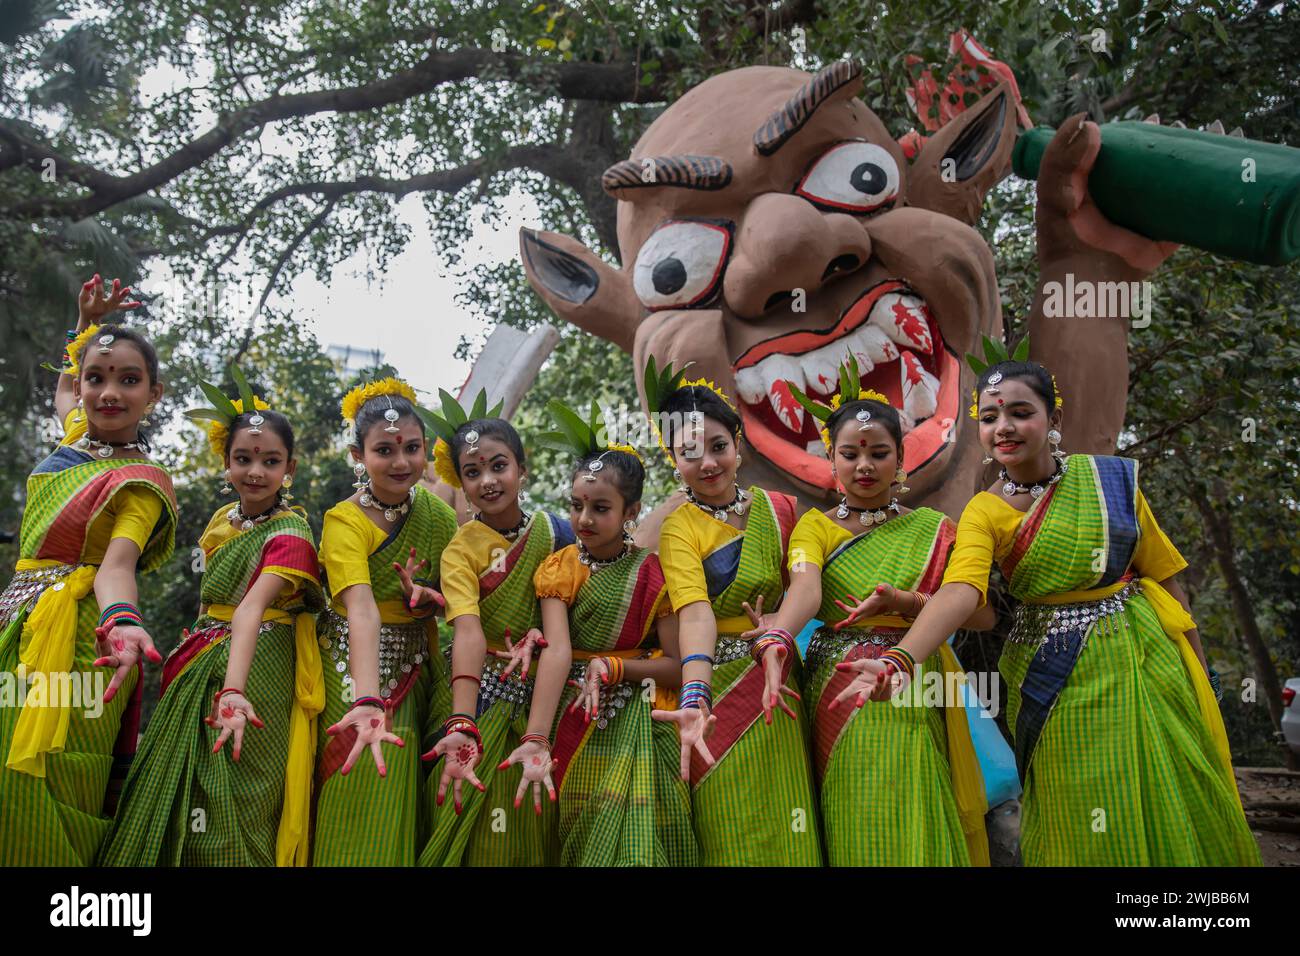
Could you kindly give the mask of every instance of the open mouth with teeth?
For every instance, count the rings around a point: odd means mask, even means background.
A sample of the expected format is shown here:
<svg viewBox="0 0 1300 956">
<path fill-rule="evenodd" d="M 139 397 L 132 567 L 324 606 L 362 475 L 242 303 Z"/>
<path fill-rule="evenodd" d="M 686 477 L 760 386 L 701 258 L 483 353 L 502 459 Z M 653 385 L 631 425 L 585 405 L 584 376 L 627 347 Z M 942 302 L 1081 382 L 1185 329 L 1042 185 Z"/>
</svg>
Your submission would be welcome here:
<svg viewBox="0 0 1300 956">
<path fill-rule="evenodd" d="M 834 480 L 816 422 L 794 398 L 786 381 L 791 381 L 816 400 L 828 403 L 837 389 L 839 368 L 849 353 L 854 354 L 861 372 L 861 387 L 882 393 L 915 424 L 904 437 L 904 460 L 908 473 L 914 473 L 940 455 L 957 416 L 959 371 L 958 358 L 943 342 L 938 325 L 924 300 L 900 280 L 888 280 L 870 287 L 852 303 L 830 330 L 800 330 L 756 344 L 745 352 L 733 366 L 746 434 L 758 452 L 796 478 L 815 487 L 833 489 Z"/>
</svg>

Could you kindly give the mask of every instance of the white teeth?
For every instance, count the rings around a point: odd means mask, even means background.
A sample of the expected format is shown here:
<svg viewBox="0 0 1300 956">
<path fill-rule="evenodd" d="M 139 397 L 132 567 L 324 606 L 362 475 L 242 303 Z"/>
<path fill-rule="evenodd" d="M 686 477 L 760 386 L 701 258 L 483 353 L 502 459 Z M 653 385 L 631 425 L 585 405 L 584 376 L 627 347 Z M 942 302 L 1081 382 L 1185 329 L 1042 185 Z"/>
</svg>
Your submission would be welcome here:
<svg viewBox="0 0 1300 956">
<path fill-rule="evenodd" d="M 735 379 L 737 391 L 742 400 L 748 404 L 755 404 L 762 400 L 766 392 L 766 386 L 763 374 L 759 370 L 759 366 L 751 366 L 740 370 L 735 373 Z"/>
<path fill-rule="evenodd" d="M 935 415 L 938 407 L 939 380 L 923 367 L 920 360 L 914 353 L 904 350 L 901 355 L 900 372 L 904 411 L 914 419 L 918 420 Z"/>
<path fill-rule="evenodd" d="M 807 386 L 806 391 L 814 391 L 824 395 L 831 395 L 836 391 L 840 365 L 849 351 L 840 343 L 835 343 L 797 357 L 800 363 Z M 838 353 L 839 359 L 834 358 Z"/>
<path fill-rule="evenodd" d="M 873 324 L 867 324 L 860 327 L 848 338 L 861 370 L 864 374 L 876 366 L 896 360 L 899 356 L 899 349 L 883 330 Z"/>
<path fill-rule="evenodd" d="M 870 324 L 881 329 L 889 339 L 900 346 L 929 354 L 934 349 L 928 323 L 931 319 L 928 307 L 922 299 L 911 294 L 888 293 L 881 296 L 873 306 L 868 318 Z"/>
</svg>

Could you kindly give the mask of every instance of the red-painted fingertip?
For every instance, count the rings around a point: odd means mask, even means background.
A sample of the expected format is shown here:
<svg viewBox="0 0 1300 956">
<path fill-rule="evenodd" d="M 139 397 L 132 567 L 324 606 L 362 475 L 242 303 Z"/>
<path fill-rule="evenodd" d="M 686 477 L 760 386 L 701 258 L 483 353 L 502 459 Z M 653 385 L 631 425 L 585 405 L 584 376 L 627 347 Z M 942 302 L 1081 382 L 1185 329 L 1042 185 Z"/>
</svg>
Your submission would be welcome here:
<svg viewBox="0 0 1300 956">
<path fill-rule="evenodd" d="M 827 710 L 831 711 L 835 710 L 837 706 L 837 702 L 833 699 L 828 702 L 827 706 Z"/>
<path fill-rule="evenodd" d="M 250 721 L 252 725 L 262 730 L 265 726 L 265 722 L 260 719 L 255 717 L 251 717 Z"/>
<path fill-rule="evenodd" d="M 103 702 L 107 703 L 114 699 L 116 695 L 116 688 L 111 690 L 106 690 L 103 698 Z"/>
<path fill-rule="evenodd" d="M 387 772 L 385 767 L 379 767 L 378 770 L 379 775 L 381 778 L 385 778 Z"/>
<path fill-rule="evenodd" d="M 502 771 L 506 769 L 511 765 L 508 759 L 501 762 L 497 767 L 497 771 Z"/>
<path fill-rule="evenodd" d="M 440 794 L 436 796 L 435 801 L 436 806 L 440 807 L 444 804 L 445 800 L 445 794 Z"/>
<path fill-rule="evenodd" d="M 535 803 L 534 807 L 536 815 L 540 817 L 542 814 L 542 809 L 540 805 Z"/>
<path fill-rule="evenodd" d="M 211 753 L 213 754 L 217 753 L 220 749 L 220 744 L 214 744 L 213 749 L 212 747 Z"/>
<path fill-rule="evenodd" d="M 405 744 L 403 739 L 399 737 L 393 743 L 400 748 L 404 748 Z"/>
<path fill-rule="evenodd" d="M 856 698 L 855 706 L 862 707 L 865 703 L 865 697 L 863 693 L 859 693 Z"/>
<path fill-rule="evenodd" d="M 237 762 L 239 761 L 241 751 L 238 749 L 234 749 L 232 752 L 232 759 Z"/>
<path fill-rule="evenodd" d="M 462 811 L 462 805 L 458 802 L 454 804 L 455 813 L 459 816 Z"/>
<path fill-rule="evenodd" d="M 474 786 L 481 792 L 486 792 L 486 787 L 481 783 L 474 783 Z M 481 754 L 481 749 L 480 752 Z"/>
<path fill-rule="evenodd" d="M 518 810 L 521 806 L 522 802 L 521 798 L 516 797 L 513 803 L 513 807 Z"/>
<path fill-rule="evenodd" d="M 94 666 L 106 666 L 108 663 L 108 657 L 102 657 L 97 659 L 93 662 Z"/>
</svg>

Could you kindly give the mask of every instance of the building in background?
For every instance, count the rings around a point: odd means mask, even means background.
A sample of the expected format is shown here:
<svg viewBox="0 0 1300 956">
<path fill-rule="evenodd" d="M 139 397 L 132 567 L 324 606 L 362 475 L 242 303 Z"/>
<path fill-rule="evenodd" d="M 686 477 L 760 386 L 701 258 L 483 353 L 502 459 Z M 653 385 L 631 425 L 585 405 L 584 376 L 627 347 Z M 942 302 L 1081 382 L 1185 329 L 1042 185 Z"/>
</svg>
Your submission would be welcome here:
<svg viewBox="0 0 1300 956">
<path fill-rule="evenodd" d="M 381 349 L 363 348 L 349 345 L 329 344 L 326 349 L 326 354 L 333 362 L 341 379 L 349 382 L 364 370 L 384 365 L 384 353 Z"/>
</svg>

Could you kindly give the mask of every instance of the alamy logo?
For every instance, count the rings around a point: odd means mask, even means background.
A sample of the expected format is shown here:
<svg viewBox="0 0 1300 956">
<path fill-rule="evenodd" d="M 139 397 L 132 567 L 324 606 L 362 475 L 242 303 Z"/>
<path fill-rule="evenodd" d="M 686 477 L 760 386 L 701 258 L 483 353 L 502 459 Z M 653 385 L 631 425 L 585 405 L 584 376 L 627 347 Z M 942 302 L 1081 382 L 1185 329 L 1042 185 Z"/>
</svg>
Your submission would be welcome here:
<svg viewBox="0 0 1300 956">
<path fill-rule="evenodd" d="M 1103 317 L 1129 319 L 1133 328 L 1145 328 L 1150 325 L 1153 293 L 1151 283 L 1147 281 L 1113 282 L 1076 281 L 1073 273 L 1066 273 L 1065 282 L 1049 281 L 1044 286 L 1043 313 L 1045 317 L 1092 318 Z"/>
<path fill-rule="evenodd" d="M 73 885 L 69 893 L 56 893 L 51 898 L 50 925 L 56 927 L 131 927 L 134 936 L 148 936 L 151 930 L 151 894 L 147 892 L 117 893 L 81 893 L 78 886 Z"/>
<path fill-rule="evenodd" d="M 79 671 L 61 672 L 50 674 L 37 671 L 30 674 L 20 662 L 14 672 L 0 672 L 0 707 L 28 707 L 81 708 L 84 717 L 88 719 L 98 718 L 103 712 L 103 698 L 106 685 L 104 673 L 99 671 L 91 673 Z"/>
</svg>

